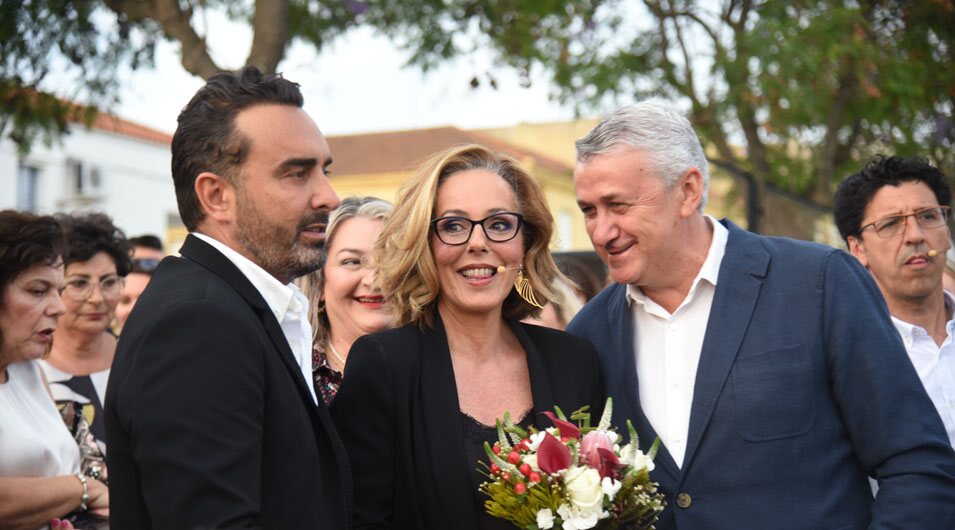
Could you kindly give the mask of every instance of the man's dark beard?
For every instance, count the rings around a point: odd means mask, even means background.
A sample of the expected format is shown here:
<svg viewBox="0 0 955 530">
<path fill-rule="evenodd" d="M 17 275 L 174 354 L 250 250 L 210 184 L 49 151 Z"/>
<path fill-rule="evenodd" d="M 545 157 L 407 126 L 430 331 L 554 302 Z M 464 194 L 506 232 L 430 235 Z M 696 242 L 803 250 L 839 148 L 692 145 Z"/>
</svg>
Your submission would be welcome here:
<svg viewBox="0 0 955 530">
<path fill-rule="evenodd" d="M 324 241 L 320 241 L 310 247 L 300 243 L 299 237 L 306 227 L 315 224 L 323 224 L 327 226 L 329 213 L 324 211 L 314 212 L 301 222 L 290 236 L 289 231 L 282 227 L 270 223 L 255 207 L 249 199 L 240 194 L 237 203 L 238 212 L 236 236 L 238 241 L 252 258 L 255 263 L 274 276 L 284 281 L 289 281 L 318 269 L 324 264 L 325 256 Z"/>
</svg>

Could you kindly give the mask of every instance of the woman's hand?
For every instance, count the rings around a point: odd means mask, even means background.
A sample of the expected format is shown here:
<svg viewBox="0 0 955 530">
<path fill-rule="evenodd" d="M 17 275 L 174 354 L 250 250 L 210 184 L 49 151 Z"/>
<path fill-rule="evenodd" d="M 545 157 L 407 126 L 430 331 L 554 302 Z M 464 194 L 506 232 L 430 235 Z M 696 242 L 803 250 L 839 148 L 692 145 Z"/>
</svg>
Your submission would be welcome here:
<svg viewBox="0 0 955 530">
<path fill-rule="evenodd" d="M 88 481 L 88 490 L 89 500 L 87 504 L 88 510 L 92 515 L 103 518 L 109 518 L 109 494 L 108 487 L 98 480 L 90 478 Z"/>
</svg>

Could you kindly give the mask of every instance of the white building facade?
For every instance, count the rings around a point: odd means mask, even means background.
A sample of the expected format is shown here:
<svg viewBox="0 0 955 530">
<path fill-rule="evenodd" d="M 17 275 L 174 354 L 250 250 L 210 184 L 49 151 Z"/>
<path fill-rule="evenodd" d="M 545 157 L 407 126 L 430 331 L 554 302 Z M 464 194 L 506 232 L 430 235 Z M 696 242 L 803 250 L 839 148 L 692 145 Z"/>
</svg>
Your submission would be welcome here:
<svg viewBox="0 0 955 530">
<path fill-rule="evenodd" d="M 71 125 L 71 133 L 63 137 L 60 143 L 48 147 L 38 142 L 23 159 L 18 155 L 14 144 L 6 138 L 0 139 L 0 209 L 16 209 L 42 213 L 98 211 L 111 215 L 115 224 L 129 236 L 151 233 L 169 242 L 171 234 L 182 230 L 170 171 L 171 159 L 170 146 L 171 136 L 124 120 L 103 115 L 96 120 L 91 128 L 80 125 Z"/>
</svg>

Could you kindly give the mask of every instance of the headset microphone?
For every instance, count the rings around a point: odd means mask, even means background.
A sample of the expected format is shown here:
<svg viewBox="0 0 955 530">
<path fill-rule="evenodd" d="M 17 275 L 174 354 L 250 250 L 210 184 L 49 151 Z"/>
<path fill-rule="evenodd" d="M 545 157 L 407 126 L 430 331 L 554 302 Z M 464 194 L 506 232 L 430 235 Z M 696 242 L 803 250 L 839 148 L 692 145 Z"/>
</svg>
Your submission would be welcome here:
<svg viewBox="0 0 955 530">
<path fill-rule="evenodd" d="M 928 257 L 933 258 L 934 258 L 938 255 L 938 251 L 935 249 L 930 249 L 927 253 Z"/>
</svg>

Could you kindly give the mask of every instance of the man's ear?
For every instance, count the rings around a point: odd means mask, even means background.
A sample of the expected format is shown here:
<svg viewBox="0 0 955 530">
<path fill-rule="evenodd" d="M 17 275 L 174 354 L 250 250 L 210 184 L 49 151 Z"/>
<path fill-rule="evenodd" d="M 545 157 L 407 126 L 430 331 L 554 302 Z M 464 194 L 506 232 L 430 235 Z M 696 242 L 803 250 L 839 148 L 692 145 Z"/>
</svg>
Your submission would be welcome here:
<svg viewBox="0 0 955 530">
<path fill-rule="evenodd" d="M 228 223 L 234 220 L 236 203 L 235 194 L 235 188 L 229 180 L 212 172 L 203 172 L 197 176 L 194 185 L 194 189 L 202 210 L 208 218 L 223 223 Z"/>
<path fill-rule="evenodd" d="M 703 200 L 703 176 L 699 169 L 694 166 L 688 169 L 681 177 L 677 184 L 680 188 L 683 194 L 683 198 L 680 211 L 683 217 L 688 217 L 693 214 L 697 213 L 699 206 Z"/>
<path fill-rule="evenodd" d="M 855 236 L 849 236 L 847 239 L 850 253 L 860 261 L 862 265 L 868 269 L 868 263 L 864 246 L 864 244 L 860 238 Z"/>
</svg>

